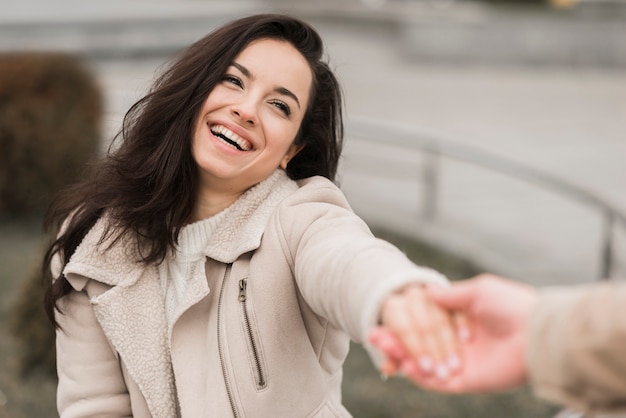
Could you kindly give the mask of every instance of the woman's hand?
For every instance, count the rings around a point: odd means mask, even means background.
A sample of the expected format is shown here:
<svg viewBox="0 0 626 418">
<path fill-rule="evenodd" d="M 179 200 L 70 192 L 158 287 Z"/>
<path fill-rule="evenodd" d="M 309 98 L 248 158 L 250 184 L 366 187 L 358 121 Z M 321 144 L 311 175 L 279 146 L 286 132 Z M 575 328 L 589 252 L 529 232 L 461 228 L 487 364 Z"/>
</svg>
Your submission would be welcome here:
<svg viewBox="0 0 626 418">
<path fill-rule="evenodd" d="M 427 293 L 425 286 L 416 284 L 408 286 L 402 290 L 391 295 L 384 301 L 381 310 L 382 327 L 375 329 L 370 336 L 370 342 L 388 356 L 380 371 L 386 376 L 393 375 L 399 371 L 414 380 L 421 380 L 425 378 L 435 378 L 444 380 L 461 369 L 461 358 L 459 350 L 459 336 L 464 335 L 458 331 L 464 329 L 464 319 L 441 308 L 431 300 Z"/>
<path fill-rule="evenodd" d="M 406 366 L 411 360 L 406 338 L 402 333 L 414 333 L 424 340 L 429 335 L 435 339 L 440 332 L 439 318 L 431 322 L 432 328 L 426 332 L 422 329 L 421 334 L 411 330 L 410 326 L 404 325 L 404 331 L 399 331 L 398 322 L 409 321 L 399 308 L 384 311 L 388 319 L 393 322 L 394 329 L 387 325 L 374 329 L 370 335 L 370 342 L 387 356 L 382 372 L 392 374 L 399 368 L 415 383 L 426 389 L 452 393 L 475 393 L 507 390 L 525 383 L 528 377 L 525 360 L 528 326 L 529 319 L 537 299 L 537 290 L 531 286 L 489 275 L 482 275 L 472 279 L 455 282 L 449 287 L 425 287 L 426 295 L 420 295 L 430 303 L 454 314 L 448 315 L 448 324 L 452 323 L 458 332 L 461 348 L 463 367 L 443 379 Z M 440 344 L 445 347 L 448 337 L 440 338 Z M 429 352 L 421 348 L 418 355 L 423 357 Z M 438 349 L 443 352 L 454 352 L 454 349 Z M 449 329 L 444 323 L 443 329 Z M 440 317 L 441 311 L 435 317 Z"/>
</svg>

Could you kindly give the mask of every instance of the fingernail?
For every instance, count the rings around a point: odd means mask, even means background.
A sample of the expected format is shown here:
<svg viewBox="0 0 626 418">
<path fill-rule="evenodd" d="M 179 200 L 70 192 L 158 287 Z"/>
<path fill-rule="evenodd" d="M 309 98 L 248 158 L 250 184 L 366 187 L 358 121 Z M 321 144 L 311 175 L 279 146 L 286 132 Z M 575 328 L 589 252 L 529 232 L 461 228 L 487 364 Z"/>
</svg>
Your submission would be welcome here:
<svg viewBox="0 0 626 418">
<path fill-rule="evenodd" d="M 460 366 L 460 360 L 458 356 L 453 354 L 454 355 L 449 356 L 447 363 L 447 364 L 450 369 L 450 370 L 455 371 L 459 370 Z"/>
<path fill-rule="evenodd" d="M 460 328 L 458 331 L 458 336 L 461 341 L 465 342 L 469 341 L 470 337 L 470 333 L 468 329 L 466 328 Z"/>
<path fill-rule="evenodd" d="M 386 372 L 381 370 L 380 373 L 381 380 L 383 381 L 383 382 L 388 380 L 389 376 Z"/>
<path fill-rule="evenodd" d="M 436 370 L 436 376 L 440 379 L 444 380 L 448 378 L 449 376 L 449 372 L 448 367 L 442 364 L 438 364 Z"/>
<path fill-rule="evenodd" d="M 432 359 L 431 358 L 426 356 L 423 356 L 419 358 L 419 366 L 423 373 L 428 373 L 432 372 L 434 367 L 434 363 Z"/>
</svg>

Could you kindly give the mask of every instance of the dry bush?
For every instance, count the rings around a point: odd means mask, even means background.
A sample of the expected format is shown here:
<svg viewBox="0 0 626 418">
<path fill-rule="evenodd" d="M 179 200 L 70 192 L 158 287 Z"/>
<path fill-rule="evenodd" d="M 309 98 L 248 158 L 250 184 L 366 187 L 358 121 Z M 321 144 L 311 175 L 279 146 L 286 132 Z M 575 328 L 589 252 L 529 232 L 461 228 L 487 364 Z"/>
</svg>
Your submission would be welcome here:
<svg viewBox="0 0 626 418">
<path fill-rule="evenodd" d="M 99 147 L 103 97 L 95 78 L 89 69 L 77 56 L 53 53 L 13 53 L 0 55 L 0 221 L 22 221 L 40 223 L 40 219 L 53 195 L 65 185 L 75 182 L 88 161 L 97 156 Z M 54 375 L 54 332 L 43 311 L 43 284 L 38 268 L 21 280 L 7 318 L 12 332 L 17 339 L 19 368 L 24 376 L 40 372 Z"/>
<path fill-rule="evenodd" d="M 73 181 L 84 166 L 86 161 L 97 154 L 100 135 L 100 123 L 102 111 L 102 94 L 91 72 L 77 57 L 62 54 L 44 53 L 15 53 L 0 55 L 0 218 L 26 217 L 41 214 L 45 209 L 52 194 L 61 187 Z"/>
</svg>

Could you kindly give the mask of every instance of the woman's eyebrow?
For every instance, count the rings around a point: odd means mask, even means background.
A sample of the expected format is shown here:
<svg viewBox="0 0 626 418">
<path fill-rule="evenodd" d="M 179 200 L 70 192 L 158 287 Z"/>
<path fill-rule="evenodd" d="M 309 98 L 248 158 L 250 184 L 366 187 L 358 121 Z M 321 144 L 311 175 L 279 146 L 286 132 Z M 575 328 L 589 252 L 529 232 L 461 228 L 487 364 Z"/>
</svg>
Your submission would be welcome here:
<svg viewBox="0 0 626 418">
<path fill-rule="evenodd" d="M 245 67 L 239 63 L 233 62 L 232 65 L 233 66 L 235 67 L 244 75 L 249 78 L 253 77 L 252 76 L 251 72 Z"/>
<path fill-rule="evenodd" d="M 297 97 L 293 92 L 288 89 L 284 87 L 279 86 L 274 89 L 275 92 L 292 98 L 297 104 L 299 108 L 301 107 L 300 103 Z M 245 77 L 250 78 L 254 78 L 252 72 L 244 66 L 236 62 L 233 62 L 232 65 L 240 71 Z"/>
</svg>

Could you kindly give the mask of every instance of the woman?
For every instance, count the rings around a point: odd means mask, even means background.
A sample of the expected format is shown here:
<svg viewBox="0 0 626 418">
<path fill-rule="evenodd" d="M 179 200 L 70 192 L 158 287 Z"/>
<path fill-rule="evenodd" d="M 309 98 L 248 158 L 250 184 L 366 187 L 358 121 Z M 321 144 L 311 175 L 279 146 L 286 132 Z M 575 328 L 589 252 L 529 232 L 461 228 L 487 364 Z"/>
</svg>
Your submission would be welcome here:
<svg viewBox="0 0 626 418">
<path fill-rule="evenodd" d="M 300 20 L 278 15 L 258 15 L 234 21 L 189 47 L 157 81 L 148 95 L 132 107 L 125 119 L 120 145 L 95 167 L 93 174 L 60 196 L 47 218 L 58 237 L 48 250 L 45 265 L 52 265 L 54 283 L 46 295 L 47 312 L 57 326 L 58 406 L 61 416 L 212 417 L 304 417 L 349 416 L 340 399 L 342 364 L 348 352 L 350 338 L 361 342 L 378 322 L 399 333 L 414 325 L 441 324 L 421 338 L 406 337 L 406 348 L 421 358 L 422 372 L 446 371 L 458 365 L 450 319 L 426 300 L 420 283 L 445 283 L 445 279 L 434 271 L 413 265 L 396 247 L 372 237 L 366 225 L 352 213 L 341 191 L 333 184 L 342 142 L 341 92 L 337 80 L 322 59 L 322 43 L 316 32 Z"/>
</svg>

